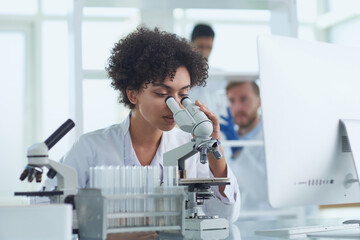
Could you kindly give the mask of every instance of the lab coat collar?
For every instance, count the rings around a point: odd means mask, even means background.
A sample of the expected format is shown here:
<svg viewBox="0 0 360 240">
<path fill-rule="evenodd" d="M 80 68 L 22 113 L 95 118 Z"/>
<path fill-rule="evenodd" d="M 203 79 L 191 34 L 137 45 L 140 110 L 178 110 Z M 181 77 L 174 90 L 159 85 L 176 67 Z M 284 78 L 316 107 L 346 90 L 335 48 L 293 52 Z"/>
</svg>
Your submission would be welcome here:
<svg viewBox="0 0 360 240">
<path fill-rule="evenodd" d="M 130 112 L 126 118 L 120 123 L 120 129 L 122 129 L 121 134 L 121 139 L 124 139 L 125 135 L 129 132 L 130 120 L 131 114 L 131 110 Z"/>
<path fill-rule="evenodd" d="M 134 166 L 141 166 L 141 165 L 132 146 L 132 143 L 130 134 L 129 130 L 130 122 L 131 112 L 130 112 L 127 118 L 121 123 L 120 122 L 121 129 L 123 129 L 121 138 L 124 139 L 124 159 L 125 165 Z M 166 148 L 164 143 L 168 141 L 167 138 L 167 132 L 163 132 L 162 136 L 161 141 L 152 161 L 149 166 L 159 166 L 163 169 L 163 155 L 166 151 Z"/>
</svg>

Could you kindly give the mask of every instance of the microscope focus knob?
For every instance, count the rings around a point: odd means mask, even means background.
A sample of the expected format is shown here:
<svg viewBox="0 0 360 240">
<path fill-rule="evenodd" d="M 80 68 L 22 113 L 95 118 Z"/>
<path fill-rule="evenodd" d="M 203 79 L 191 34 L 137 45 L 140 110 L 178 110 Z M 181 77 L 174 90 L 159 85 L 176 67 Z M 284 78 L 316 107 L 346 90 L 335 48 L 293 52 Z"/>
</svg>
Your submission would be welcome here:
<svg viewBox="0 0 360 240">
<path fill-rule="evenodd" d="M 52 168 L 48 171 L 47 176 L 51 179 L 52 179 L 56 176 L 57 172 L 53 169 Z"/>
</svg>

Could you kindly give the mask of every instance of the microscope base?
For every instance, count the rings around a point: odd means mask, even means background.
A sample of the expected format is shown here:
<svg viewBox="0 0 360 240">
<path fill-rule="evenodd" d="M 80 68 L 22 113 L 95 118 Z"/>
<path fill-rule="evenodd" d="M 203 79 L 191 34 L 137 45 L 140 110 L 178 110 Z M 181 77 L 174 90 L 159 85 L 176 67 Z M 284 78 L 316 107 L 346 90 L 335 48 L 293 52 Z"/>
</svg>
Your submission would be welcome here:
<svg viewBox="0 0 360 240">
<path fill-rule="evenodd" d="M 185 239 L 204 239 L 209 240 L 214 239 L 227 239 L 229 236 L 229 229 L 215 229 L 211 230 L 200 231 L 192 230 L 186 230 L 185 233 Z"/>
<path fill-rule="evenodd" d="M 209 217 L 203 218 L 199 217 L 201 218 L 186 218 L 185 221 L 185 229 L 188 230 L 198 230 L 196 231 L 211 230 L 228 229 L 229 227 L 229 221 L 223 218 L 213 218 Z"/>
</svg>

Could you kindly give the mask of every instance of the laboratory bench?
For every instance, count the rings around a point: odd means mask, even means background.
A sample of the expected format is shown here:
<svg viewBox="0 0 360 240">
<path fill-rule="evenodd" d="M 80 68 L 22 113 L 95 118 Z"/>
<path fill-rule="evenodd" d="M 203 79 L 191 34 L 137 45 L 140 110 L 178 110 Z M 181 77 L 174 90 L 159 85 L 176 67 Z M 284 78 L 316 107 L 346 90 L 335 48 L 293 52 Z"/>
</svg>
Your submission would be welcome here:
<svg viewBox="0 0 360 240">
<path fill-rule="evenodd" d="M 273 240 L 296 239 L 326 240 L 327 239 L 360 239 L 360 228 L 343 230 L 325 231 L 327 232 L 309 234 L 309 236 L 302 234 L 283 236 L 266 236 L 255 233 L 256 231 L 263 230 L 270 230 L 286 228 L 295 228 L 309 226 L 330 226 L 328 227 L 340 226 L 342 222 L 349 219 L 341 218 L 324 219 L 316 218 L 306 218 L 304 219 L 290 219 L 268 220 L 240 220 L 232 224 L 229 229 L 228 237 L 224 238 L 216 238 L 216 231 L 212 231 L 212 234 L 208 234 L 201 238 L 202 237 L 196 239 L 218 239 L 241 240 Z M 167 234 L 160 233 L 156 239 L 187 239 L 189 238 L 171 236 Z"/>
<path fill-rule="evenodd" d="M 342 225 L 342 222 L 348 220 L 347 218 L 334 218 L 330 219 L 310 218 L 302 218 L 298 219 L 286 219 L 258 221 L 238 221 L 231 225 L 231 228 L 229 232 L 229 239 L 239 240 L 237 239 L 246 240 L 285 239 L 352 239 L 360 239 L 360 231 L 359 226 L 355 229 L 329 231 L 309 234 L 309 238 L 305 234 L 291 235 L 285 236 L 271 237 L 268 235 L 261 235 L 254 232 L 258 231 L 273 230 L 275 229 L 292 228 L 292 229 L 301 227 L 301 228 L 309 226 L 329 226 L 329 227 Z M 325 237 L 321 237 L 320 234 L 324 236 Z"/>
<path fill-rule="evenodd" d="M 213 230 L 199 234 L 193 234 L 192 237 L 184 237 L 178 234 L 163 233 L 163 232 L 157 234 L 151 233 L 130 233 L 114 235 L 108 235 L 107 240 L 132 239 L 154 239 L 158 240 L 187 239 L 202 239 L 206 240 L 215 239 L 242 240 L 273 240 L 296 239 L 327 240 L 326 239 L 332 240 L 337 239 L 360 239 L 360 228 L 343 230 L 328 231 L 320 233 L 313 233 L 306 237 L 306 234 L 302 234 L 283 236 L 266 236 L 255 233 L 256 231 L 263 230 L 270 230 L 286 228 L 295 228 L 309 226 L 327 226 L 332 227 L 341 225 L 342 222 L 349 219 L 341 218 L 324 219 L 316 218 L 309 218 L 307 219 L 291 219 L 269 220 L 240 220 L 232 224 L 231 225 L 228 232 L 224 234 L 224 231 Z"/>
</svg>

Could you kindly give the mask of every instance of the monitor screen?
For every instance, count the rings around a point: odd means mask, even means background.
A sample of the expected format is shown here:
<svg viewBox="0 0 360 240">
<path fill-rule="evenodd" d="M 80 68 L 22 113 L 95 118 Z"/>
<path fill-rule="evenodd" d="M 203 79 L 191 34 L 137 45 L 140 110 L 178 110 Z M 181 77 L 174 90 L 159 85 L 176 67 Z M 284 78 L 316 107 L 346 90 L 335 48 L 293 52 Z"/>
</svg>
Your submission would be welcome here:
<svg viewBox="0 0 360 240">
<path fill-rule="evenodd" d="M 333 44 L 299 40 L 294 38 L 275 36 L 259 36 L 258 41 L 259 67 L 266 162 L 268 182 L 269 202 L 274 207 L 347 203 L 360 202 L 360 191 L 351 150 L 345 131 L 340 123 L 340 119 L 355 119 L 359 127 L 360 115 L 360 49 L 346 47 Z M 360 137 L 360 132 L 355 134 Z"/>
</svg>

